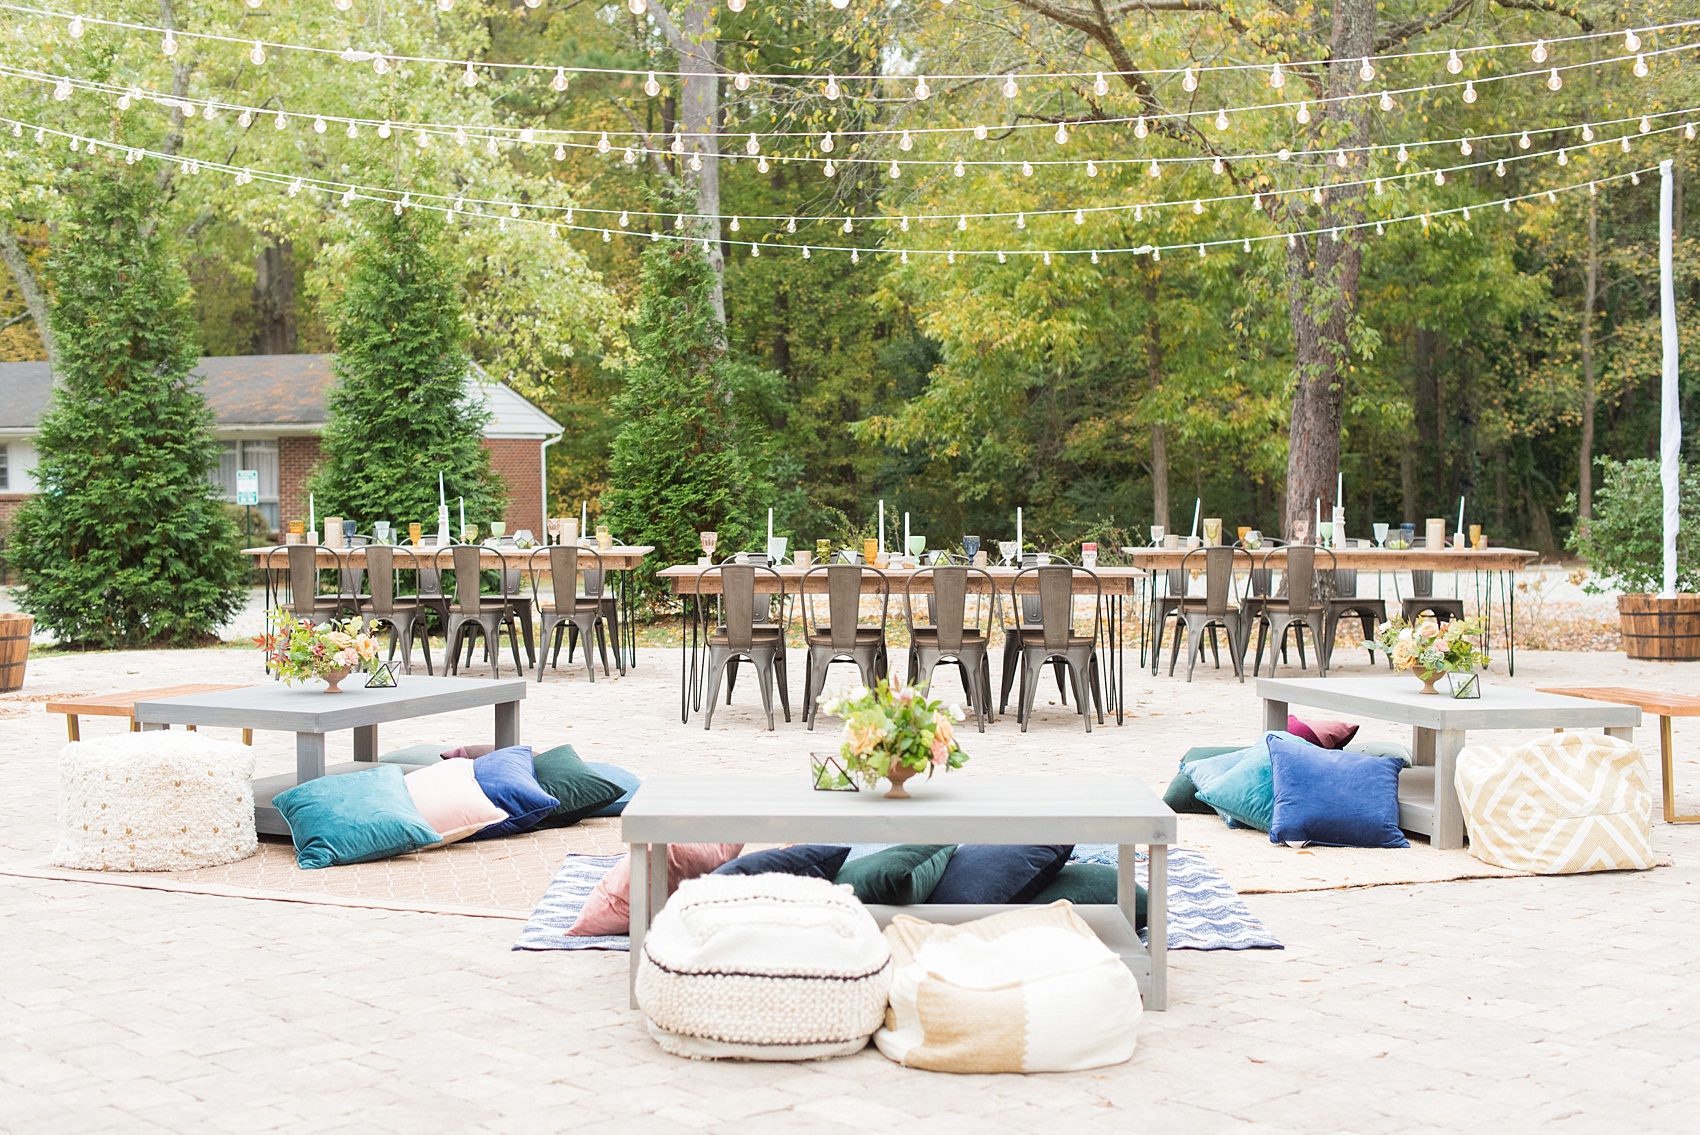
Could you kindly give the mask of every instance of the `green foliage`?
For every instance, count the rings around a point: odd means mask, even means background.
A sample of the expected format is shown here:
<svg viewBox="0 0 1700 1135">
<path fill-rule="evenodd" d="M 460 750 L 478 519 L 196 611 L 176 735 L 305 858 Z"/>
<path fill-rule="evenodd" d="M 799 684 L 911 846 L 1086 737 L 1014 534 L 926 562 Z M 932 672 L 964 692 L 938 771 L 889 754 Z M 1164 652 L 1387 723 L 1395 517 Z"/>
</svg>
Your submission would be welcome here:
<svg viewBox="0 0 1700 1135">
<path fill-rule="evenodd" d="M 51 323 L 60 345 L 62 372 L 38 439 L 37 494 L 17 515 L 8 556 L 25 587 L 20 603 L 64 644 L 112 647 L 195 643 L 215 634 L 240 604 L 244 570 L 236 545 L 237 534 L 206 476 L 214 457 L 210 412 L 189 376 L 197 356 L 184 275 L 168 256 L 155 226 L 158 192 L 150 172 L 105 164 L 80 172 L 71 183 L 74 211 L 49 264 L 56 291 Z"/>
<path fill-rule="evenodd" d="M 433 247 L 441 232 L 438 221 L 418 211 L 383 212 L 355 258 L 352 275 L 334 317 L 337 383 L 329 397 L 329 417 L 322 444 L 325 459 L 312 480 L 321 515 L 341 514 L 364 523 L 388 518 L 402 527 L 416 520 L 435 530 L 441 473 L 449 501 L 464 497 L 468 521 L 482 525 L 502 516 L 506 494 L 481 440 L 489 410 L 467 398 L 470 361 L 462 347 L 464 336 L 460 296 L 446 262 Z"/>
<path fill-rule="evenodd" d="M 1638 459 L 1622 462 L 1602 457 L 1598 462 L 1603 482 L 1596 491 L 1594 519 L 1579 523 L 1569 540 L 1569 547 L 1584 557 L 1603 582 L 1627 593 L 1656 593 L 1663 588 L 1663 503 L 1659 464 L 1653 459 Z M 1700 592 L 1700 467 L 1685 462 L 1679 466 L 1680 527 L 1677 539 L 1677 589 L 1686 593 Z M 1605 589 L 1591 579 L 1587 589 L 1597 592 Z M 1577 501 L 1572 493 L 1567 505 L 1575 510 Z"/>
<path fill-rule="evenodd" d="M 718 530 L 720 548 L 729 552 L 751 547 L 764 528 L 758 520 L 771 494 L 761 454 L 738 422 L 738 403 L 761 396 L 763 375 L 729 358 L 712 307 L 713 275 L 694 244 L 665 242 L 644 253 L 641 299 L 634 335 L 634 355 L 614 407 L 622 425 L 614 440 L 608 492 L 603 495 L 604 519 L 626 542 L 655 545 L 661 563 L 690 562 L 700 554 L 698 530 Z"/>
</svg>

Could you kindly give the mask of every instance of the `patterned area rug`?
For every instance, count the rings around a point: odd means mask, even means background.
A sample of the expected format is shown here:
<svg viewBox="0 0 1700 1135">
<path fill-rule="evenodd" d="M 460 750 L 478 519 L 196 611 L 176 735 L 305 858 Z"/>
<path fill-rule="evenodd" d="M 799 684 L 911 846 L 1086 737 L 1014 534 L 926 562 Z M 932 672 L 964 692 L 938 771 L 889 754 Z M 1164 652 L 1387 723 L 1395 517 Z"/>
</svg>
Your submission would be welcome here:
<svg viewBox="0 0 1700 1135">
<path fill-rule="evenodd" d="M 1169 855 L 1169 948 L 1203 951 L 1284 948 L 1246 907 L 1224 877 L 1199 853 L 1182 848 L 1172 848 Z M 629 950 L 628 936 L 576 937 L 568 934 L 591 890 L 621 856 L 572 855 L 563 864 L 512 949 L 517 950 Z M 1116 865 L 1119 857 L 1115 845 L 1078 845 L 1072 861 Z M 1136 878 L 1142 886 L 1149 882 L 1143 854 L 1136 865 Z"/>
</svg>

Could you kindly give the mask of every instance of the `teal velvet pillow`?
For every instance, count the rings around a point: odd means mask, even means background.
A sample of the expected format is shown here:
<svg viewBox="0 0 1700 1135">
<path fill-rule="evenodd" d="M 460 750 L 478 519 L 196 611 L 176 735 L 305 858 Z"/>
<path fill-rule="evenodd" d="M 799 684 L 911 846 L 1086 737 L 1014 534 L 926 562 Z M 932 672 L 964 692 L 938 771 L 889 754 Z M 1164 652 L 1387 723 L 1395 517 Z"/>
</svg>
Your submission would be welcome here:
<svg viewBox="0 0 1700 1135">
<path fill-rule="evenodd" d="M 621 797 L 626 790 L 599 776 L 588 768 L 571 745 L 563 745 L 533 756 L 533 768 L 536 779 L 542 790 L 559 801 L 559 805 L 536 825 L 543 828 L 568 826 L 597 813 Z"/>
<path fill-rule="evenodd" d="M 1342 751 L 1362 754 L 1368 756 L 1397 758 L 1405 767 L 1410 767 L 1412 763 L 1410 747 L 1395 741 L 1384 741 L 1355 738 L 1343 747 Z"/>
<path fill-rule="evenodd" d="M 1277 737 L 1296 745 L 1308 744 L 1284 732 L 1274 732 L 1269 734 L 1228 770 L 1199 788 L 1198 797 L 1229 819 L 1267 833 L 1273 820 L 1274 802 L 1273 779 L 1268 744 L 1268 737 Z"/>
<path fill-rule="evenodd" d="M 623 793 L 614 801 L 592 814 L 596 817 L 615 817 L 621 815 L 635 792 L 641 785 L 641 779 L 629 771 L 619 766 L 586 760 L 585 767 L 595 774 L 622 789 Z"/>
<path fill-rule="evenodd" d="M 298 866 L 305 870 L 366 862 L 408 853 L 441 842 L 442 837 L 422 818 L 405 784 L 401 766 L 380 764 L 372 769 L 320 777 L 279 793 L 272 801 L 288 824 L 297 853 Z"/>
<path fill-rule="evenodd" d="M 903 905 L 925 903 L 942 877 L 950 861 L 955 845 L 897 845 L 847 861 L 834 878 L 836 883 L 851 886 L 860 901 L 870 904 Z"/>
<path fill-rule="evenodd" d="M 1213 815 L 1215 811 L 1197 799 L 1195 782 L 1188 773 L 1188 766 L 1200 760 L 1244 750 L 1247 746 L 1243 745 L 1226 746 L 1203 746 L 1191 748 L 1180 759 L 1180 770 L 1173 779 L 1163 797 L 1164 803 L 1177 813 Z"/>
<path fill-rule="evenodd" d="M 1103 864 L 1071 862 L 1065 865 L 1049 885 L 1030 901 L 1036 904 L 1046 904 L 1065 898 L 1076 905 L 1113 905 L 1117 903 L 1118 883 L 1118 868 Z M 1136 930 L 1145 928 L 1148 895 L 1145 887 L 1139 885 L 1136 889 Z"/>
</svg>

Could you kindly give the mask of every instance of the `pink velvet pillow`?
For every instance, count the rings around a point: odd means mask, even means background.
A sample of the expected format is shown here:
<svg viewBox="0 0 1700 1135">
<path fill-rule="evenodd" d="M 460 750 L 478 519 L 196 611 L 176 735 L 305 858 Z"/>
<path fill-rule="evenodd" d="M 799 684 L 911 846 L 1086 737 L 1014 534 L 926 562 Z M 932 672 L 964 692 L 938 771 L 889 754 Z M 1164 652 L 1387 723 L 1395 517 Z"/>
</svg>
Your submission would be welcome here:
<svg viewBox="0 0 1700 1135">
<path fill-rule="evenodd" d="M 473 759 L 490 754 L 495 751 L 495 746 L 490 744 L 470 744 L 442 751 L 439 755 L 445 760 L 461 758 Z"/>
<path fill-rule="evenodd" d="M 1322 748 L 1336 750 L 1341 749 L 1353 739 L 1360 727 L 1356 724 L 1339 721 L 1314 721 L 1308 723 L 1289 713 L 1287 732 Z"/>
<path fill-rule="evenodd" d="M 476 781 L 472 761 L 442 761 L 436 764 L 421 767 L 405 775 L 404 782 L 416 807 L 427 823 L 442 836 L 442 845 L 469 837 L 486 827 L 508 820 L 508 814 L 489 799 Z"/>
<path fill-rule="evenodd" d="M 622 935 L 629 933 L 630 855 L 620 860 L 598 883 L 586 901 L 577 920 L 567 933 L 576 936 Z M 672 894 L 682 880 L 706 874 L 740 855 L 744 844 L 674 844 L 668 846 L 668 895 Z"/>
</svg>

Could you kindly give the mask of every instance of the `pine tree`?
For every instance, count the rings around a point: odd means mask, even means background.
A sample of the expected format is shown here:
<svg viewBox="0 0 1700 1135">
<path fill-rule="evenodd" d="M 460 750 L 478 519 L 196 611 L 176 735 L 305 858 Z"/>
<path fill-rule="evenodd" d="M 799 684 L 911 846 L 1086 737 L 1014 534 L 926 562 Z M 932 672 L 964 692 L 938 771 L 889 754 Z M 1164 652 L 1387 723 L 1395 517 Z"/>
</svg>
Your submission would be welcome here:
<svg viewBox="0 0 1700 1135">
<path fill-rule="evenodd" d="M 313 479 L 319 514 L 355 518 L 367 529 L 372 521 L 390 519 L 402 529 L 415 520 L 435 532 L 440 470 L 451 508 L 464 496 L 468 521 L 483 524 L 502 517 L 507 493 L 481 441 L 489 410 L 468 397 L 469 360 L 463 348 L 464 326 L 457 287 L 436 247 L 441 223 L 418 209 L 395 214 L 386 209 L 356 254 L 352 275 L 331 319 L 337 350 L 334 367 L 338 382 L 329 395 L 327 424 L 322 443 L 324 458 Z"/>
<path fill-rule="evenodd" d="M 184 272 L 169 257 L 154 222 L 159 193 L 151 175 L 137 168 L 103 166 L 76 174 L 67 194 L 73 210 L 48 264 L 55 291 L 50 322 L 61 353 L 58 383 L 38 437 L 37 494 L 16 516 L 10 560 L 26 589 L 19 602 L 63 643 L 106 648 L 191 643 L 211 638 L 240 605 L 244 575 L 235 526 L 206 475 L 215 458 L 210 411 L 190 374 L 198 358 Z"/>
<path fill-rule="evenodd" d="M 629 543 L 655 545 L 660 563 L 693 562 L 700 553 L 699 530 L 718 530 L 721 550 L 748 548 L 764 486 L 750 456 L 740 453 L 733 403 L 738 367 L 729 359 L 713 304 L 714 275 L 693 242 L 667 241 L 644 252 L 634 357 L 613 407 L 621 424 L 613 445 L 609 489 L 601 499 L 608 525 Z"/>
</svg>

